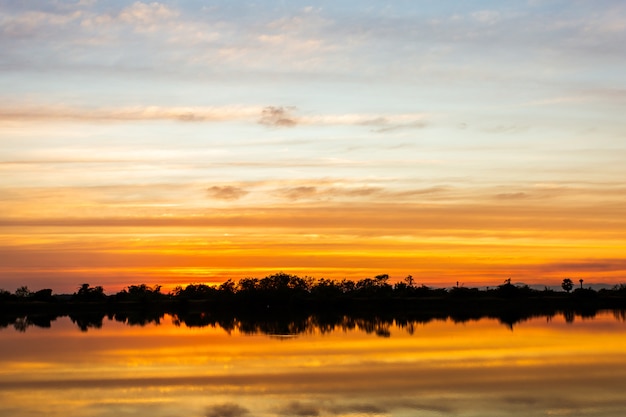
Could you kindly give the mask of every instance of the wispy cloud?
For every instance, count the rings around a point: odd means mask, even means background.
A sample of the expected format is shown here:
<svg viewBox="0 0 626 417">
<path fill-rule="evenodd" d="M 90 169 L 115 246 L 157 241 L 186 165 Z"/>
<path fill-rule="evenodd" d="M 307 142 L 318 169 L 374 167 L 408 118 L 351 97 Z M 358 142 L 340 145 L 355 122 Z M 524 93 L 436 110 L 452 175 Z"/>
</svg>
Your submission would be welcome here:
<svg viewBox="0 0 626 417">
<path fill-rule="evenodd" d="M 352 187 L 340 186 L 323 186 L 302 185 L 298 186 L 279 188 L 275 190 L 273 194 L 277 195 L 278 197 L 290 200 L 304 200 L 308 199 L 329 200 L 340 198 L 361 198 L 372 197 L 377 195 L 381 195 L 385 193 L 385 189 L 381 187 L 361 186 Z"/>
<path fill-rule="evenodd" d="M 120 20 L 127 23 L 135 25 L 140 25 L 144 27 L 148 27 L 158 22 L 178 17 L 180 13 L 176 10 L 162 3 L 155 2 L 149 3 L 143 3 L 138 1 L 123 9 L 118 15 Z"/>
<path fill-rule="evenodd" d="M 528 194 L 524 192 L 508 192 L 506 193 L 500 193 L 495 196 L 497 199 L 508 200 L 516 200 L 525 199 L 529 197 L 529 194 Z"/>
<path fill-rule="evenodd" d="M 573 274 L 580 273 L 620 272 L 621 273 L 626 271 L 626 260 L 618 258 L 616 259 L 600 259 L 566 262 L 559 262 L 542 265 L 540 269 L 543 272 L 560 272 L 565 274 L 569 273 Z"/>
<path fill-rule="evenodd" d="M 207 192 L 210 198 L 221 200 L 225 200 L 230 201 L 237 200 L 243 197 L 249 193 L 249 192 L 239 187 L 233 186 L 227 185 L 229 186 L 213 186 L 207 189 Z"/>
<path fill-rule="evenodd" d="M 276 127 L 293 127 L 297 125 L 322 126 L 330 126 L 347 125 L 364 126 L 372 128 L 372 132 L 381 133 L 385 133 L 400 130 L 421 129 L 427 126 L 426 120 L 428 115 L 424 113 L 406 114 L 377 115 L 371 114 L 334 114 L 297 116 L 297 107 L 278 107 L 270 106 L 263 109 L 262 115 L 258 123 Z"/>
<path fill-rule="evenodd" d="M 370 201 L 394 201 L 401 200 L 406 201 L 412 197 L 419 196 L 439 196 L 453 191 L 452 187 L 443 185 L 421 188 L 395 188 L 391 186 L 392 181 L 386 181 L 382 180 L 378 181 L 381 185 L 367 185 L 353 184 L 353 181 L 348 181 L 318 180 L 315 185 L 310 185 L 310 181 L 302 181 L 303 185 L 291 186 L 279 186 L 271 193 L 281 198 L 292 200 L 298 200 L 315 199 L 319 200 L 350 199 L 366 199 Z"/>
<path fill-rule="evenodd" d="M 317 115 L 305 116 L 298 118 L 298 122 L 302 124 L 313 125 L 359 125 L 369 127 L 375 132 L 382 133 L 402 129 L 420 129 L 426 127 L 428 118 L 432 115 L 425 113 L 409 113 L 381 115 L 362 113 L 364 114 L 352 113 L 353 114 Z"/>
<path fill-rule="evenodd" d="M 536 237 L 563 237 L 567 234 L 570 239 L 597 236 L 613 241 L 624 233 L 626 222 L 618 216 L 623 212 L 623 206 L 594 206 L 579 202 L 575 205 L 569 203 L 566 209 L 549 201 L 539 204 L 522 205 L 512 204 L 504 210 L 500 204 L 479 203 L 474 200 L 464 200 L 462 204 L 438 203 L 424 204 L 420 201 L 394 201 L 375 199 L 366 204 L 356 201 L 349 204 L 340 200 L 317 205 L 301 204 L 288 205 L 277 203 L 260 206 L 230 207 L 226 212 L 200 213 L 187 207 L 171 211 L 168 216 L 163 216 L 163 210 L 157 208 L 151 211 L 141 206 L 137 208 L 143 216 L 130 215 L 128 210 L 122 211 L 109 209 L 104 214 L 102 207 L 95 204 L 91 207 L 72 206 L 83 210 L 83 216 L 62 218 L 63 206 L 48 214 L 40 209 L 41 215 L 34 217 L 21 216 L 17 213 L 10 217 L 0 218 L 0 226 L 51 227 L 108 227 L 112 226 L 129 227 L 168 227 L 267 228 L 290 228 L 318 230 L 325 229 L 352 229 L 356 233 L 384 233 L 391 234 L 406 233 L 408 223 L 415 230 L 435 232 L 468 234 L 485 233 L 495 236 L 517 232 Z"/>
<path fill-rule="evenodd" d="M 250 120 L 262 113 L 264 107 L 241 107 L 237 106 L 215 107 L 192 107 L 129 106 L 97 108 L 65 106 L 61 105 L 28 105 L 22 106 L 14 105 L 10 107 L 6 106 L 0 107 L 0 119 L 13 120 L 35 120 L 39 119 L 58 120 L 101 121 L 128 121 L 151 120 L 172 120 L 188 122 L 213 122 L 239 120 Z"/>
<path fill-rule="evenodd" d="M 373 130 L 373 132 L 380 133 L 385 133 L 402 130 L 422 129 L 428 126 L 424 121 L 414 121 L 407 123 L 389 123 L 385 122 L 382 127 L 379 127 Z"/>
<path fill-rule="evenodd" d="M 297 108 L 293 106 L 160 106 L 153 105 L 135 106 L 103 107 L 35 104 L 24 104 L 14 103 L 10 106 L 0 104 L 0 120 L 62 120 L 92 122 L 119 122 L 168 120 L 186 122 L 219 122 L 232 121 L 255 122 L 266 127 L 294 127 L 302 125 L 315 126 L 336 126 L 340 125 L 376 127 L 375 132 L 386 132 L 401 129 L 421 128 L 425 126 L 425 114 L 403 114 L 380 116 L 369 114 L 333 114 L 300 116 L 296 114 Z"/>
</svg>

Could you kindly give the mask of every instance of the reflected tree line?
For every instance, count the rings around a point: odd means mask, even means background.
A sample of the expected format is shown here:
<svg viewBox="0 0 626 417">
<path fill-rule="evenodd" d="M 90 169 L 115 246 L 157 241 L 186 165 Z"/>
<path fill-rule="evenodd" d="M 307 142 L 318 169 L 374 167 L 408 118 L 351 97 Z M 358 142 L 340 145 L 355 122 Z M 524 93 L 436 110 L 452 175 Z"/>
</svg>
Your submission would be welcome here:
<svg viewBox="0 0 626 417">
<path fill-rule="evenodd" d="M 59 317 L 67 316 L 83 331 L 102 327 L 104 320 L 112 320 L 133 326 L 158 325 L 168 315 L 176 325 L 191 327 L 219 327 L 228 332 L 282 336 L 358 329 L 383 337 L 389 336 L 391 327 L 397 326 L 412 334 L 416 327 L 434 320 L 450 320 L 459 323 L 493 317 L 511 328 L 516 324 L 537 317 L 551 318 L 562 314 L 567 322 L 573 322 L 576 317 L 592 318 L 601 310 L 613 310 L 617 319 L 626 321 L 626 284 L 597 291 L 583 286 L 583 279 L 577 289 L 570 278 L 563 279 L 561 291 L 532 289 L 528 286 L 511 284 L 510 279 L 495 287 L 486 289 L 468 288 L 458 285 L 451 288 L 434 288 L 416 284 L 411 276 L 391 285 L 387 274 L 357 281 L 318 279 L 281 273 L 261 278 L 244 278 L 237 282 L 229 280 L 219 285 L 191 284 L 164 294 L 161 286 L 131 285 L 116 294 L 107 295 L 103 287 L 83 284 L 71 295 L 55 295 L 50 288 L 32 292 L 24 286 L 11 293 L 0 289 L 0 328 L 11 326 L 21 332 L 32 326 L 47 328 Z"/>
<path fill-rule="evenodd" d="M 566 322 L 571 323 L 578 319 L 592 319 L 602 310 L 574 309 L 566 309 L 547 312 L 506 312 L 484 315 L 450 314 L 431 312 L 420 314 L 345 314 L 276 315 L 232 314 L 209 312 L 173 312 L 140 310 L 120 313 L 91 312 L 55 313 L 50 314 L 40 313 L 24 315 L 6 314 L 0 315 L 0 329 L 10 327 L 23 333 L 30 327 L 51 328 L 54 321 L 66 316 L 83 332 L 101 328 L 106 320 L 118 322 L 131 326 L 159 325 L 165 320 L 170 320 L 173 324 L 190 328 L 201 328 L 205 327 L 222 329 L 228 333 L 239 333 L 249 335 L 262 334 L 279 338 L 310 334 L 326 334 L 338 331 L 353 331 L 358 330 L 380 337 L 390 337 L 392 328 L 397 327 L 412 335 L 422 326 L 434 321 L 451 321 L 458 324 L 485 319 L 496 319 L 502 324 L 512 329 L 520 323 L 535 318 L 544 318 L 548 321 L 560 316 L 564 317 Z M 612 309 L 615 319 L 626 323 L 626 309 Z"/>
</svg>

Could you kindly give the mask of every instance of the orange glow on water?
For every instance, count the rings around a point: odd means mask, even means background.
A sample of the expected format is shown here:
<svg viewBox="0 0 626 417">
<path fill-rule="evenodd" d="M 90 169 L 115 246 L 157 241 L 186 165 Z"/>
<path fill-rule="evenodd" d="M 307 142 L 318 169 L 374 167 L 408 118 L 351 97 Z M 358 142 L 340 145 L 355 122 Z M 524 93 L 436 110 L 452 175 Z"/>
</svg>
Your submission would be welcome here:
<svg viewBox="0 0 626 417">
<path fill-rule="evenodd" d="M 219 327 L 191 328 L 174 326 L 166 315 L 159 326 L 128 327 L 120 323 L 105 322 L 103 328 L 81 333 L 66 318 L 54 323 L 52 330 L 32 328 L 21 334 L 8 329 L 0 330 L 1 384 L 0 404 L 7 406 L 18 403 L 30 395 L 31 400 L 22 405 L 27 412 L 50 406 L 46 415 L 60 415 L 66 407 L 96 408 L 114 413 L 119 403 L 135 409 L 152 403 L 161 412 L 175 409 L 194 415 L 209 407 L 234 403 L 250 410 L 256 406 L 260 415 L 272 415 L 272 407 L 317 403 L 320 408 L 348 408 L 358 403 L 383 408 L 393 415 L 408 407 L 440 408 L 442 399 L 447 398 L 449 407 L 483 413 L 497 408 L 508 415 L 525 412 L 549 413 L 558 407 L 569 410 L 591 407 L 610 415 L 613 407 L 621 407 L 621 397 L 626 381 L 626 339 L 623 321 L 616 321 L 611 314 L 601 314 L 592 319 L 566 323 L 562 317 L 534 319 L 517 325 L 512 331 L 496 321 L 483 319 L 462 324 L 440 321 L 417 325 L 410 334 L 404 329 L 391 325 L 389 337 L 381 338 L 360 330 L 325 333 L 314 332 L 288 338 L 275 338 L 265 335 L 244 335 L 235 330 L 229 335 Z M 524 410 L 516 408 L 511 398 L 533 398 Z"/>
</svg>

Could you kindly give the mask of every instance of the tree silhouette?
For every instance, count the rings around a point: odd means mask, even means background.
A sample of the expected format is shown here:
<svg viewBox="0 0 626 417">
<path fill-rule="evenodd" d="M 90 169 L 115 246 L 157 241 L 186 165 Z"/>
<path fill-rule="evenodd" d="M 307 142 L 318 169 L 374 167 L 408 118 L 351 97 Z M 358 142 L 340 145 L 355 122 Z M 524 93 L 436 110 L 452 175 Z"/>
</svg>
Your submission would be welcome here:
<svg viewBox="0 0 626 417">
<path fill-rule="evenodd" d="M 53 289 L 42 289 L 30 294 L 32 298 L 35 301 L 49 302 L 54 300 L 52 294 Z"/>
<path fill-rule="evenodd" d="M 26 298 L 31 296 L 33 294 L 32 293 L 28 288 L 27 286 L 22 286 L 15 290 L 15 295 L 20 298 Z"/>
<path fill-rule="evenodd" d="M 236 284 L 230 279 L 227 280 L 227 281 L 221 284 L 218 288 L 219 291 L 223 293 L 232 294 L 234 293 L 236 288 Z"/>
<path fill-rule="evenodd" d="M 80 301 L 100 301 L 105 299 L 106 297 L 104 293 L 104 290 L 102 286 L 91 287 L 87 282 L 81 285 L 76 293 L 74 293 L 73 298 Z"/>
<path fill-rule="evenodd" d="M 117 301 L 121 301 L 140 302 L 144 303 L 162 300 L 167 296 L 160 292 L 162 287 L 159 285 L 150 286 L 146 284 L 142 284 L 138 285 L 131 285 L 116 294 Z"/>
<path fill-rule="evenodd" d="M 568 293 L 572 290 L 574 285 L 572 280 L 569 278 L 564 278 L 562 282 L 561 287 Z"/>
<path fill-rule="evenodd" d="M 2 289 L 0 289 L 0 301 L 10 300 L 10 299 L 15 296 L 8 291 L 3 289 Z"/>
<path fill-rule="evenodd" d="M 414 285 L 414 277 L 413 279 L 412 275 L 408 275 L 404 280 L 408 287 L 413 287 Z"/>
</svg>

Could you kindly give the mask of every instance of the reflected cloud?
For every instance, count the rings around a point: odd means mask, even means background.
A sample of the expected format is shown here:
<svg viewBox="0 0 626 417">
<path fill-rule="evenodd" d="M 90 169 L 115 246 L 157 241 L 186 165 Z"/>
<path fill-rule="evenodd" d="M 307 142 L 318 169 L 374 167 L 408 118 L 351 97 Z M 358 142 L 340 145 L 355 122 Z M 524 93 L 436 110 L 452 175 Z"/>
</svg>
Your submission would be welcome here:
<svg viewBox="0 0 626 417">
<path fill-rule="evenodd" d="M 293 401 L 281 407 L 276 410 L 279 415 L 292 416 L 299 416 L 303 417 L 316 416 L 320 415 L 321 409 L 319 406 L 312 403 L 305 403 L 297 401 Z"/>
<path fill-rule="evenodd" d="M 389 406 L 391 406 L 413 410 L 417 410 L 433 412 L 444 414 L 451 414 L 458 413 L 459 410 L 450 404 L 446 404 L 442 401 L 434 400 L 429 402 L 425 401 L 421 401 L 413 399 L 404 399 L 394 402 L 389 402 Z"/>
<path fill-rule="evenodd" d="M 236 403 L 222 403 L 224 404 L 219 404 L 208 407 L 204 417 L 240 417 L 244 416 L 249 415 L 250 411 Z"/>
<path fill-rule="evenodd" d="M 351 414 L 357 413 L 360 414 L 383 414 L 391 412 L 391 407 L 386 406 L 382 404 L 378 405 L 370 403 L 350 403 L 343 404 L 335 404 L 326 408 L 330 413 L 338 415 Z M 401 404 L 393 404 L 397 407 L 397 406 Z"/>
</svg>

